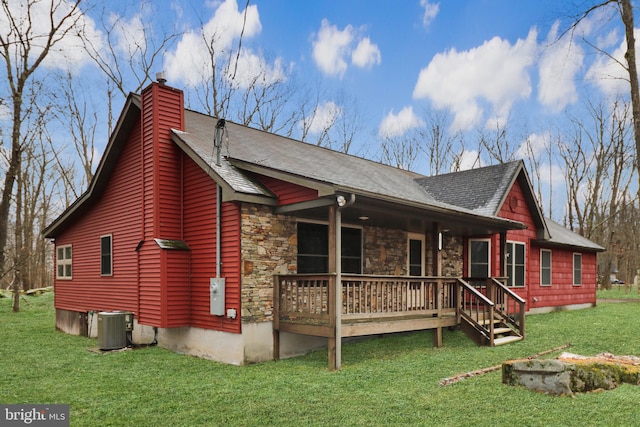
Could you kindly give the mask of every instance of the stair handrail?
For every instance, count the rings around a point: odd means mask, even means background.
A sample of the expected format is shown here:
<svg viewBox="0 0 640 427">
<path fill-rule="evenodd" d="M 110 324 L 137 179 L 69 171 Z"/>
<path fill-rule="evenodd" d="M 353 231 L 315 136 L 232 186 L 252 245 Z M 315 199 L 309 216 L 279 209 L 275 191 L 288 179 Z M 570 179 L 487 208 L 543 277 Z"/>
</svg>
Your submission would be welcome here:
<svg viewBox="0 0 640 427">
<path fill-rule="evenodd" d="M 524 338 L 525 336 L 525 310 L 526 300 L 521 297 L 495 277 L 491 277 L 489 280 L 493 286 L 500 288 L 505 295 L 515 301 L 519 307 L 517 314 L 517 319 L 512 318 L 509 313 L 505 313 L 497 306 L 497 313 L 506 320 L 508 321 L 508 323 L 516 328 L 516 332 Z"/>
<path fill-rule="evenodd" d="M 460 317 L 464 317 L 469 322 L 479 331 L 484 334 L 489 341 L 491 346 L 493 346 L 494 336 L 494 324 L 492 320 L 494 315 L 495 303 L 473 286 L 461 278 L 458 278 L 458 283 L 462 289 L 464 289 L 470 293 L 470 295 L 478 300 L 486 306 L 484 318 L 489 323 L 482 324 L 463 309 L 464 305 L 464 301 L 459 297 L 458 308 L 460 312 Z"/>
</svg>

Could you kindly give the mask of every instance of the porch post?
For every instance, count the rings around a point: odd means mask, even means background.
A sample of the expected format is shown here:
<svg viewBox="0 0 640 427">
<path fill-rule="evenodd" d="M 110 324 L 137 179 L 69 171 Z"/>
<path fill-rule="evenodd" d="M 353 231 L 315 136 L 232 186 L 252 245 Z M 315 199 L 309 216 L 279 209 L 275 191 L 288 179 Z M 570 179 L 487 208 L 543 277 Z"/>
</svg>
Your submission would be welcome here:
<svg viewBox="0 0 640 427">
<path fill-rule="evenodd" d="M 328 267 L 330 275 L 330 280 L 328 285 L 329 301 L 330 326 L 333 330 L 333 334 L 328 340 L 328 358 L 330 370 L 339 370 L 341 366 L 341 307 L 342 303 L 341 268 L 340 258 L 341 256 L 341 212 L 334 203 L 329 208 L 328 246 Z"/>
<path fill-rule="evenodd" d="M 431 238 L 432 244 L 432 275 L 438 277 L 438 278 L 442 276 L 442 254 L 440 245 L 441 239 L 441 227 L 439 223 L 433 221 Z M 441 295 L 442 291 L 442 280 L 437 279 L 436 293 L 434 297 L 436 301 L 438 313 L 440 317 L 442 301 Z M 438 327 L 433 330 L 433 347 L 442 347 L 442 327 Z"/>
<path fill-rule="evenodd" d="M 434 222 L 432 228 L 432 234 L 431 238 L 432 242 L 432 275 L 438 277 L 442 276 L 442 254 L 439 246 L 441 229 L 440 223 Z"/>
<path fill-rule="evenodd" d="M 507 236 L 506 231 L 500 233 L 500 274 L 503 278 L 507 276 L 507 269 L 506 254 L 507 240 Z"/>
</svg>

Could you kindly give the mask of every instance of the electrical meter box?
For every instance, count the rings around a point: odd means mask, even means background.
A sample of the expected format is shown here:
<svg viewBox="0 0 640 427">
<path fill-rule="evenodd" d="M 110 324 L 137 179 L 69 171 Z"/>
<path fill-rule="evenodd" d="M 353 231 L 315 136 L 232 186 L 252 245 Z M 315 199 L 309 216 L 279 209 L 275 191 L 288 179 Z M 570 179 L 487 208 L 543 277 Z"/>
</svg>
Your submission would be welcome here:
<svg viewBox="0 0 640 427">
<path fill-rule="evenodd" d="M 210 278 L 210 314 L 215 315 L 221 316 L 225 315 L 225 278 Z"/>
</svg>

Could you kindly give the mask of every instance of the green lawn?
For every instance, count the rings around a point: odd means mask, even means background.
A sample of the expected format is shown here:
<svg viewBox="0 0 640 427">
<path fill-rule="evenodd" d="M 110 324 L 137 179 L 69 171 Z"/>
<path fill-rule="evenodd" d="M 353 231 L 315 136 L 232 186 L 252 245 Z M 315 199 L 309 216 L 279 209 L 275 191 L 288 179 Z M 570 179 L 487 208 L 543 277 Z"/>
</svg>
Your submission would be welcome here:
<svg viewBox="0 0 640 427">
<path fill-rule="evenodd" d="M 423 332 L 345 344 L 343 348 L 343 369 L 338 372 L 328 372 L 326 350 L 298 358 L 243 367 L 230 366 L 170 352 L 160 348 L 151 348 L 98 355 L 87 350 L 98 346 L 95 339 L 71 336 L 55 331 L 51 294 L 26 299 L 19 314 L 11 313 L 9 299 L 0 299 L 0 403 L 63 403 L 71 405 L 71 425 L 102 426 L 206 426 L 323 425 L 330 426 L 425 425 L 448 426 L 472 425 L 491 426 L 626 426 L 637 425 L 640 419 L 640 387 L 625 384 L 612 391 L 585 394 L 572 397 L 554 397 L 502 384 L 500 371 L 472 378 L 448 386 L 438 386 L 440 379 L 460 373 L 499 364 L 506 359 L 524 357 L 567 343 L 572 343 L 571 352 L 590 355 L 605 351 L 620 355 L 640 355 L 640 303 L 601 303 L 596 308 L 570 312 L 561 312 L 527 317 L 527 340 L 496 348 L 477 347 L 459 331 L 444 333 L 444 348 L 431 349 L 431 332 Z"/>
<path fill-rule="evenodd" d="M 640 299 L 640 294 L 636 286 L 612 285 L 611 289 L 608 290 L 604 289 L 599 289 L 596 293 L 597 299 Z"/>
</svg>

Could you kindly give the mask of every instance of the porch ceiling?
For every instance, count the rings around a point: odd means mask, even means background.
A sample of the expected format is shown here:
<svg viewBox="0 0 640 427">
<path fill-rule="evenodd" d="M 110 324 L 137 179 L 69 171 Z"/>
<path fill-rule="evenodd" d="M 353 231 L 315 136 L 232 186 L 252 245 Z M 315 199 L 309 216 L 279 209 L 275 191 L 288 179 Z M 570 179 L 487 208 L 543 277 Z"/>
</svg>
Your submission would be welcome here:
<svg viewBox="0 0 640 427">
<path fill-rule="evenodd" d="M 427 233 L 433 231 L 434 223 L 439 224 L 440 230 L 448 230 L 448 234 L 455 235 L 476 236 L 497 233 L 511 229 L 520 229 L 525 227 L 521 224 L 496 218 L 491 218 L 450 211 L 429 210 L 422 207 L 401 205 L 397 203 L 384 201 L 360 196 L 356 196 L 356 202 L 342 209 L 342 224 L 369 226 L 400 229 L 417 233 Z M 297 212 L 297 216 L 317 220 L 328 221 L 328 206 L 320 206 Z"/>
</svg>

